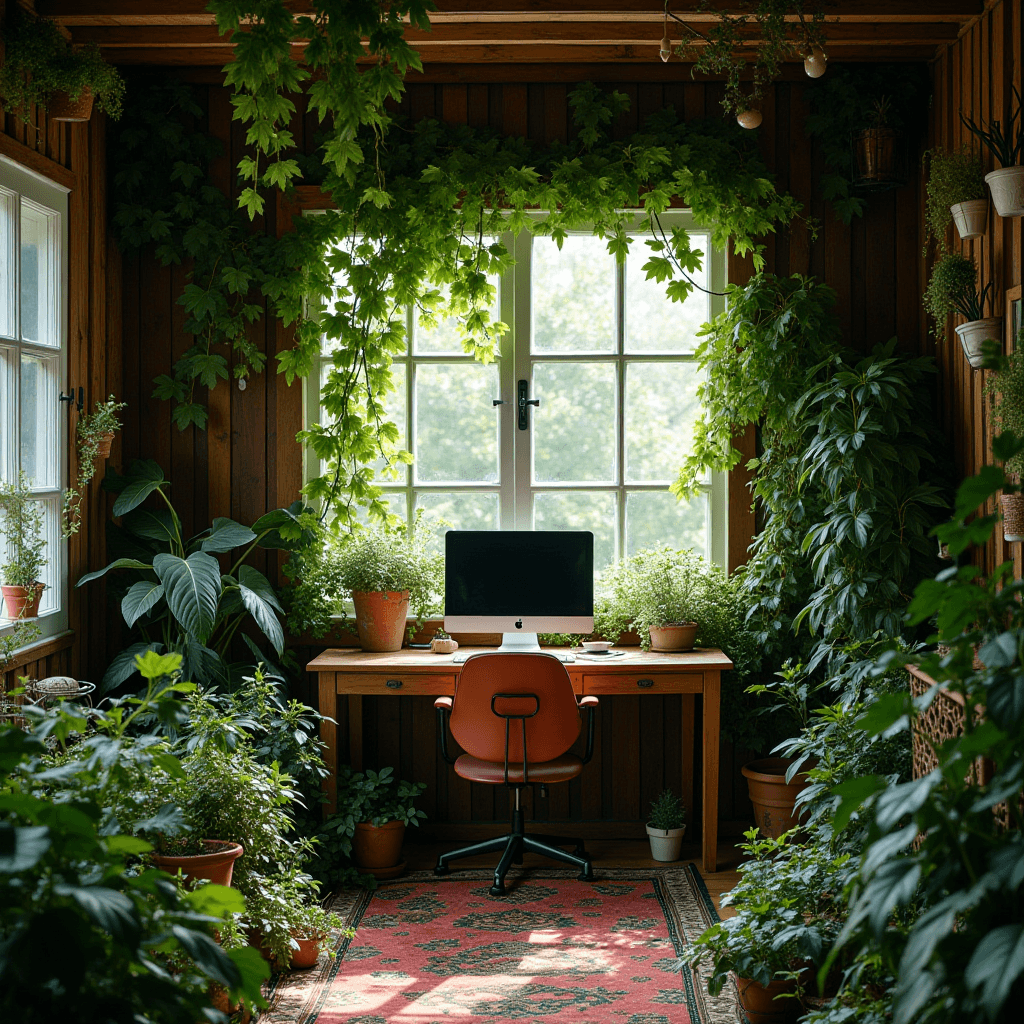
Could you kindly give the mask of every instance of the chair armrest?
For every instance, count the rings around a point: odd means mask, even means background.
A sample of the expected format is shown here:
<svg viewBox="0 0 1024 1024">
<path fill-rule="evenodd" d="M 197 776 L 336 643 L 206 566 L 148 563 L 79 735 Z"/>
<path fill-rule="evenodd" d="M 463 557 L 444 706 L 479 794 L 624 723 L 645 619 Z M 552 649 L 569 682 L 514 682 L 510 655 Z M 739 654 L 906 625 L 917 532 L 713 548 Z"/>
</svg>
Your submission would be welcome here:
<svg viewBox="0 0 1024 1024">
<path fill-rule="evenodd" d="M 589 763 L 593 757 L 595 741 L 595 712 L 599 704 L 598 697 L 591 695 L 579 698 L 578 705 L 581 711 L 585 710 L 587 714 L 587 735 L 586 750 L 582 760 L 583 764 Z"/>
<path fill-rule="evenodd" d="M 434 703 L 437 713 L 439 744 L 442 757 L 447 764 L 454 765 L 457 759 L 450 755 L 448 747 L 448 716 L 453 706 L 453 698 L 443 696 L 437 698 Z"/>
<path fill-rule="evenodd" d="M 599 706 L 599 700 L 597 696 L 589 695 L 579 699 L 578 704 L 579 708 L 595 708 Z"/>
</svg>

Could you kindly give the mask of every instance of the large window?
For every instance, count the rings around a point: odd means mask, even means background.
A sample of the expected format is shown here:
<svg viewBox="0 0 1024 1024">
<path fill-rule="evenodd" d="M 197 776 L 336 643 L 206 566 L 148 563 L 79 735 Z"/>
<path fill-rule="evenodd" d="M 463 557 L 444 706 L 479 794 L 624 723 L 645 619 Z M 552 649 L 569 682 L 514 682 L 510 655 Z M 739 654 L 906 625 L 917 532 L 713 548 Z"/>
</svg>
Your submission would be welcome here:
<svg viewBox="0 0 1024 1024">
<path fill-rule="evenodd" d="M 698 407 L 699 372 L 693 357 L 699 327 L 719 311 L 720 300 L 696 288 L 683 305 L 666 299 L 664 285 L 646 279 L 643 269 L 650 251 L 638 233 L 624 265 L 618 265 L 603 240 L 583 232 L 570 235 L 560 249 L 550 238 L 523 233 L 513 242 L 516 267 L 497 283 L 500 307 L 492 312 L 510 326 L 495 364 L 484 366 L 464 354 L 453 323 L 426 330 L 409 311 L 407 351 L 394 364 L 395 391 L 386 404 L 416 461 L 396 481 L 383 483 L 391 510 L 407 519 L 420 507 L 463 529 L 588 529 L 594 532 L 598 567 L 645 547 L 664 544 L 692 547 L 724 564 L 726 545 L 725 479 L 708 479 L 700 497 L 682 505 L 667 489 L 689 447 Z M 724 290 L 724 254 L 711 251 L 708 235 L 694 231 L 691 243 L 707 255 L 696 283 L 711 292 Z M 320 411 L 316 391 L 309 390 L 307 408 L 310 418 Z M 522 430 L 519 400 L 523 388 L 530 404 Z M 686 215 L 676 213 L 662 223 L 685 221 Z M 329 350 L 324 349 L 324 368 L 330 367 Z"/>
<path fill-rule="evenodd" d="M 45 637 L 66 628 L 66 561 L 60 527 L 61 498 L 66 470 L 66 408 L 58 400 L 65 380 L 67 247 L 67 194 L 61 188 L 6 161 L 0 159 L 0 479 L 16 481 L 22 471 L 28 476 L 34 499 L 43 504 L 47 562 L 42 580 L 45 584 L 38 623 Z M 6 539 L 0 536 L 0 561 L 6 560 Z M 4 608 L 0 607 L 0 629 L 5 628 Z"/>
</svg>

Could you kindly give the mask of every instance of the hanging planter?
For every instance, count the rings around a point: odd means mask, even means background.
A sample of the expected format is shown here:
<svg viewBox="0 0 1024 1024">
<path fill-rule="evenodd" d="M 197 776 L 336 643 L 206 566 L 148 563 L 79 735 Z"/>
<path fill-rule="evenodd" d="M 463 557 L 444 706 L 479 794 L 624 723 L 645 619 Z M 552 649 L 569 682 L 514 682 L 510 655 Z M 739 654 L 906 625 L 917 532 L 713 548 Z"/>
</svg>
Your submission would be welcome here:
<svg viewBox="0 0 1024 1024">
<path fill-rule="evenodd" d="M 960 115 L 961 123 L 983 146 L 987 147 L 1000 166 L 985 176 L 997 213 L 1002 217 L 1024 217 L 1024 167 L 1019 165 L 1024 152 L 1024 122 L 1020 92 L 1013 86 L 1012 94 L 1016 102 L 1006 123 L 1005 132 L 1001 120 L 993 119 L 979 124 L 970 116 Z"/>
<path fill-rule="evenodd" d="M 982 367 L 984 360 L 983 346 L 985 341 L 991 339 L 1002 344 L 1003 319 L 995 317 L 990 317 L 969 322 L 956 327 L 956 332 L 960 339 L 964 353 L 971 367 L 977 369 Z"/>
<path fill-rule="evenodd" d="M 1024 166 L 1011 166 L 994 170 L 985 176 L 997 213 L 1004 218 L 1024 216 Z"/>
<path fill-rule="evenodd" d="M 1002 494 L 999 498 L 1003 517 L 1003 539 L 1009 543 L 1019 543 L 1024 542 L 1024 494 L 1020 493 Z"/>
<path fill-rule="evenodd" d="M 51 96 L 47 106 L 48 117 L 52 120 L 66 122 L 86 122 L 90 120 L 93 107 L 94 99 L 91 89 L 87 85 L 76 98 L 62 90 L 55 91 Z"/>
<path fill-rule="evenodd" d="M 978 199 L 954 204 L 949 208 L 959 235 L 962 241 L 984 236 L 987 227 L 989 203 L 987 199 Z"/>
</svg>

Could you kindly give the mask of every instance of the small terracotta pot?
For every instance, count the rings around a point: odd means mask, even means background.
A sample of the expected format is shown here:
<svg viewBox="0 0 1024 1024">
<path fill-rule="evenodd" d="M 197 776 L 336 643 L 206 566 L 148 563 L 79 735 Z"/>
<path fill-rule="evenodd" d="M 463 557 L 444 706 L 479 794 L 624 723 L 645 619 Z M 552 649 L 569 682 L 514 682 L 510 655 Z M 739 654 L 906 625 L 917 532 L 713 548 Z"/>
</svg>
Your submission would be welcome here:
<svg viewBox="0 0 1024 1024">
<path fill-rule="evenodd" d="M 230 886 L 233 872 L 234 861 L 244 853 L 244 848 L 240 844 L 214 840 L 202 840 L 207 853 L 189 856 L 169 856 L 154 854 L 153 861 L 156 867 L 175 875 L 180 868 L 187 883 L 205 879 L 213 884 Z"/>
<path fill-rule="evenodd" d="M 0 587 L 7 609 L 7 617 L 12 620 L 37 617 L 42 593 L 45 588 L 45 584 L 37 582 L 31 587 L 14 586 L 4 585 Z"/>
<path fill-rule="evenodd" d="M 305 970 L 316 966 L 319 955 L 319 946 L 322 936 L 310 937 L 294 936 L 298 944 L 298 949 L 293 949 L 289 966 L 291 970 Z"/>
<path fill-rule="evenodd" d="M 1024 493 L 1012 493 L 1010 494 L 1003 494 L 999 497 L 1003 519 L 1003 532 L 1004 540 L 1009 543 L 1017 543 L 1024 542 Z"/>
<path fill-rule="evenodd" d="M 687 623 L 648 627 L 651 638 L 651 649 L 657 651 L 687 651 L 693 649 L 698 628 L 698 623 Z"/>
<path fill-rule="evenodd" d="M 61 91 L 54 91 L 47 102 L 46 112 L 49 119 L 57 121 L 72 122 L 82 122 L 89 121 L 91 116 L 94 98 L 90 88 L 85 86 L 77 98 L 72 99 L 68 93 Z"/>
<path fill-rule="evenodd" d="M 401 649 L 406 629 L 406 620 L 409 607 L 409 590 L 397 592 L 366 592 L 352 591 L 358 635 L 363 650 L 373 652 L 393 652 Z"/>
<path fill-rule="evenodd" d="M 753 761 L 742 767 L 742 774 L 747 778 L 749 795 L 755 811 L 755 822 L 763 836 L 775 839 L 799 824 L 794 808 L 797 795 L 809 782 L 807 774 L 798 773 L 789 784 L 785 781 L 786 773 L 792 761 L 785 758 L 771 757 Z"/>
<path fill-rule="evenodd" d="M 353 839 L 353 858 L 357 866 L 370 869 L 384 869 L 395 866 L 400 862 L 402 845 L 406 827 L 404 822 L 394 820 L 377 827 L 367 822 L 356 823 Z"/>
<path fill-rule="evenodd" d="M 111 447 L 114 437 L 114 432 L 104 432 L 98 436 L 97 445 L 97 458 L 107 459 L 110 455 Z"/>
<path fill-rule="evenodd" d="M 774 979 L 767 988 L 752 979 L 747 979 L 736 976 L 735 978 L 740 1002 L 750 1024 L 787 1024 L 795 1018 L 799 1007 L 798 1000 L 790 998 L 776 999 L 776 996 L 795 990 L 795 980 Z"/>
</svg>

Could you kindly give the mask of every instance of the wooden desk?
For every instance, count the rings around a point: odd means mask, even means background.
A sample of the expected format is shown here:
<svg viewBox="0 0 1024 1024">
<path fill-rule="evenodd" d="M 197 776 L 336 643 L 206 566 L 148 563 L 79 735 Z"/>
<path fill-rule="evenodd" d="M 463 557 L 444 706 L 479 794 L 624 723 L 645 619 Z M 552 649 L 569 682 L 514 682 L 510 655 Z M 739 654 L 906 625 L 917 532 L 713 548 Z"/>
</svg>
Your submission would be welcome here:
<svg viewBox="0 0 1024 1024">
<path fill-rule="evenodd" d="M 693 798 L 693 748 L 695 732 L 695 694 L 703 694 L 702 829 L 702 859 L 705 872 L 716 871 L 720 706 L 720 673 L 732 668 L 732 662 L 717 648 L 683 653 L 641 652 L 638 648 L 625 658 L 607 662 L 580 660 L 566 666 L 577 694 L 638 695 L 677 693 L 682 695 L 683 721 L 681 754 L 683 787 L 682 799 L 692 820 Z M 328 649 L 307 665 L 308 671 L 319 673 L 319 711 L 328 719 L 336 719 L 338 695 L 348 698 L 350 754 L 353 769 L 361 770 L 363 761 L 362 700 L 364 695 L 453 695 L 461 665 L 453 663 L 451 656 L 435 655 L 428 651 L 404 649 L 393 653 L 370 653 L 355 649 Z M 324 782 L 328 813 L 336 809 L 336 774 L 338 762 L 337 724 L 324 720 L 320 730 L 331 775 Z M 467 654 L 494 648 L 460 648 L 460 653 Z"/>
</svg>

